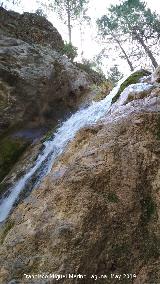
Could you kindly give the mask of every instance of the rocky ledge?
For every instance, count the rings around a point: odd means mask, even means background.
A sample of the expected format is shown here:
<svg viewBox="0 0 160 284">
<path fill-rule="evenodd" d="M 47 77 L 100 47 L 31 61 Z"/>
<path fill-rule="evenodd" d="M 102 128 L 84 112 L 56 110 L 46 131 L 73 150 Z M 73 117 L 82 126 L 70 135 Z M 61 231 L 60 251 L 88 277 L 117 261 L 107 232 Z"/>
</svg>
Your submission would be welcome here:
<svg viewBox="0 0 160 284">
<path fill-rule="evenodd" d="M 39 187 L 31 193 L 30 197 L 21 202 L 1 229 L 1 249 L 0 253 L 1 265 L 1 283 L 29 283 L 57 283 L 56 279 L 49 280 L 33 278 L 32 275 L 51 273 L 65 275 L 59 283 L 95 283 L 94 277 L 98 277 L 96 283 L 114 284 L 119 283 L 125 284 L 130 283 L 139 284 L 160 283 L 159 258 L 160 241 L 159 236 L 159 222 L 160 206 L 159 201 L 160 171 L 160 88 L 157 70 L 153 77 L 146 80 L 152 81 L 152 86 L 146 91 L 137 92 L 137 87 L 128 85 L 128 96 L 123 100 L 126 91 L 124 90 L 118 99 L 112 106 L 109 113 L 98 123 L 94 126 L 82 129 L 68 146 L 65 152 L 54 164 L 51 172 Z M 83 279 L 73 278 L 67 278 L 69 274 L 86 275 Z M 116 275 L 122 278 L 117 280 Z"/>
</svg>

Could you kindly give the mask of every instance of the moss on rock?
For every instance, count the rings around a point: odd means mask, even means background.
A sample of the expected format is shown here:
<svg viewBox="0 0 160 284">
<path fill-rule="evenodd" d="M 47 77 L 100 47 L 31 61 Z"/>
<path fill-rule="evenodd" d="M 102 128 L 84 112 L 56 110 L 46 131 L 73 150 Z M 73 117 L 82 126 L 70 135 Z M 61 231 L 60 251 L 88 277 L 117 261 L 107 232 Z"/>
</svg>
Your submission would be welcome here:
<svg viewBox="0 0 160 284">
<path fill-rule="evenodd" d="M 157 139 L 160 140 L 160 115 L 159 115 L 157 123 Z"/>
<path fill-rule="evenodd" d="M 6 182 L 1 182 L 0 185 L 0 198 L 3 194 L 3 193 L 7 191 L 7 190 L 10 186 L 10 184 Z"/>
<path fill-rule="evenodd" d="M 14 226 L 14 222 L 12 220 L 8 220 L 5 224 L 3 228 L 2 229 L 0 237 L 0 242 L 2 245 L 8 233 L 12 228 Z"/>
<path fill-rule="evenodd" d="M 115 194 L 117 193 L 111 192 L 108 194 L 108 201 L 110 202 L 117 203 L 119 200 L 118 196 Z"/>
<path fill-rule="evenodd" d="M 156 206 L 151 196 L 148 196 L 141 201 L 143 216 L 142 215 L 142 220 L 146 225 L 149 222 L 152 217 L 156 212 Z"/>
<path fill-rule="evenodd" d="M 95 100 L 96 102 L 101 100 L 105 98 L 110 92 L 113 88 L 113 84 L 108 80 L 107 80 L 98 86 L 96 86 L 97 88 L 97 93 L 95 97 L 93 98 L 94 102 Z"/>
<path fill-rule="evenodd" d="M 129 85 L 138 83 L 139 81 L 142 77 L 150 75 L 150 72 L 147 71 L 142 69 L 142 70 L 137 71 L 130 75 L 121 85 L 118 92 L 117 93 L 112 100 L 112 104 L 116 102 L 120 96 L 120 95 Z"/>
<path fill-rule="evenodd" d="M 10 137 L 9 136 L 4 138 L 0 141 L 1 148 L 0 153 L 0 183 L 3 179 L 9 172 L 13 166 L 18 160 L 21 155 L 27 147 L 29 144 L 29 142 L 23 139 Z"/>
</svg>

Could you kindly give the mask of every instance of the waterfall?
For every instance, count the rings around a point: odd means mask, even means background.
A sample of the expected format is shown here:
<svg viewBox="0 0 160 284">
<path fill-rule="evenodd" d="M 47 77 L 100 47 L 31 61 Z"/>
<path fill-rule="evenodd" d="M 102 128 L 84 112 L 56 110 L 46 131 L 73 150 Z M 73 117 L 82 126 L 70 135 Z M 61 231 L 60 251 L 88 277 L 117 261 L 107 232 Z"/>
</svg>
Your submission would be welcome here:
<svg viewBox="0 0 160 284">
<path fill-rule="evenodd" d="M 9 193 L 7 197 L 6 196 L 1 199 L 0 208 L 0 222 L 3 222 L 8 216 L 14 204 L 17 200 L 20 194 L 32 177 L 37 171 L 38 169 L 43 168 L 37 178 L 39 183 L 40 183 L 44 176 L 48 174 L 51 169 L 55 159 L 63 152 L 68 142 L 72 140 L 77 132 L 83 127 L 95 124 L 100 118 L 104 117 L 109 110 L 110 106 L 111 106 L 112 98 L 116 95 L 118 91 L 120 86 L 124 80 L 119 82 L 119 83 L 110 93 L 106 98 L 98 102 L 93 102 L 88 108 L 79 110 L 61 125 L 51 140 L 44 142 L 44 149 L 39 155 L 37 159 L 34 164 L 26 174 L 17 181 L 13 187 L 9 189 Z"/>
</svg>

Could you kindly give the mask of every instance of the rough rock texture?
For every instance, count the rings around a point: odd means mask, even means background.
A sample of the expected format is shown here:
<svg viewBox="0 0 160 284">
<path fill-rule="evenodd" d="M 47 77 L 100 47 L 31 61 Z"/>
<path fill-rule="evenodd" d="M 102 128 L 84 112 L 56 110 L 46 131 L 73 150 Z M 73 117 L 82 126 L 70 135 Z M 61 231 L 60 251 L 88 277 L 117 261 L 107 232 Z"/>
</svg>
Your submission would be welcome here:
<svg viewBox="0 0 160 284">
<path fill-rule="evenodd" d="M 0 8 L 0 34 L 10 37 L 17 38 L 22 40 L 28 43 L 32 43 L 45 45 L 51 47 L 56 50 L 59 51 L 63 48 L 64 44 L 61 36 L 58 32 L 53 26 L 46 18 L 32 13 L 28 13 L 20 14 L 13 11 L 8 11 L 1 7 Z"/>
<path fill-rule="evenodd" d="M 92 83 L 85 71 L 80 70 L 65 57 L 61 55 L 57 51 L 63 44 L 61 37 L 57 31 L 45 18 L 32 14 L 26 13 L 22 15 L 14 12 L 8 12 L 1 8 L 0 13 L 0 103 L 0 134 L 15 125 L 25 127 L 38 127 L 42 126 L 56 125 L 58 120 L 62 120 L 67 115 L 71 112 L 76 110 L 79 105 L 85 101 L 89 86 Z M 38 34 L 41 35 L 40 39 Z"/>
<path fill-rule="evenodd" d="M 105 75 L 102 74 L 97 72 L 94 70 L 88 65 L 84 63 L 83 64 L 81 63 L 75 62 L 77 63 L 75 63 L 78 68 L 88 73 L 90 77 L 91 77 L 93 82 L 96 84 L 101 84 L 105 82 L 103 81 L 106 81 Z M 110 83 L 111 85 L 111 82 L 107 82 Z"/>
<path fill-rule="evenodd" d="M 54 128 L 57 124 L 59 120 L 63 120 L 66 116 L 77 109 L 80 105 L 85 103 L 91 82 L 86 73 L 81 71 L 70 62 L 67 58 L 60 55 L 55 51 L 43 46 L 31 44 L 31 45 L 21 40 L 17 39 L 0 36 L 0 121 L 0 135 L 9 135 L 13 137 L 21 130 L 21 133 L 34 132 L 38 130 L 38 129 L 47 131 L 48 128 Z M 35 131 L 30 131 L 30 129 L 35 129 Z"/>
<path fill-rule="evenodd" d="M 152 76 L 153 83 L 154 82 L 160 83 L 160 65 L 155 71 Z"/>
<path fill-rule="evenodd" d="M 160 284 L 159 257 L 159 249 L 160 245 L 159 232 L 160 197 L 159 199 L 160 177 L 160 88 L 156 87 L 144 96 L 112 110 L 103 120 L 93 127 L 81 130 L 58 161 L 54 165 L 50 174 L 37 190 L 33 191 L 29 198 L 20 203 L 1 230 L 1 249 L 0 253 L 1 281 L 5 284 L 14 279 L 19 283 L 28 283 L 24 274 L 51 273 L 67 273 L 85 274 L 86 278 L 81 280 L 64 278 L 59 282 L 64 284 L 79 283 L 85 284 L 96 283 L 114 284 L 118 283 L 147 284 Z M 34 278 L 29 283 L 57 283 L 57 280 L 50 281 Z M 127 279 L 126 273 L 135 273 L 137 278 Z M 114 275 L 111 280 L 111 273 L 121 275 L 121 280 L 117 280 Z M 96 275 L 100 278 L 96 281 L 92 279 L 92 275 Z M 108 279 L 102 279 L 101 275 L 107 275 Z"/>
<path fill-rule="evenodd" d="M 4 158 L 2 163 L 1 159 L 0 160 L 0 174 L 1 172 L 0 181 L 0 198 L 5 195 L 5 196 L 8 194 L 7 191 L 10 187 L 11 189 L 14 183 L 22 177 L 25 173 L 29 171 L 32 165 L 33 165 L 39 154 L 43 148 L 44 147 L 42 143 L 43 139 L 42 139 L 36 143 L 31 144 L 27 145 L 25 144 L 18 148 L 16 148 L 15 153 L 17 153 L 17 149 L 19 150 L 18 155 L 12 154 L 7 152 L 3 152 L 5 153 Z M 11 142 L 13 143 L 17 142 L 17 139 L 12 139 Z M 20 142 L 26 143 L 25 139 L 21 139 Z M 2 150 L 0 152 L 1 154 L 0 153 L 0 159 L 1 157 L 2 153 L 3 154 Z M 32 186 L 28 185 L 29 189 Z M 24 197 L 24 192 L 23 194 L 23 199 Z M 18 141 L 19 143 L 19 138 Z M 28 194 L 28 189 L 27 192 Z"/>
<path fill-rule="evenodd" d="M 1 63 L 0 61 L 0 85 L 1 89 L 0 94 L 0 106 L 1 110 L 0 119 L 1 132 L 3 128 L 10 127 L 18 123 L 32 126 L 47 125 L 52 122 L 52 125 L 60 119 L 64 118 L 66 114 L 67 114 L 77 108 L 83 94 L 83 99 L 85 96 L 85 90 L 89 83 L 86 73 L 80 71 L 66 58 L 60 55 L 53 50 L 37 45 L 31 45 L 18 39 L 8 38 L 1 35 L 0 40 L 1 49 L 0 54 Z"/>
<path fill-rule="evenodd" d="M 48 131 L 48 129 L 53 129 L 59 122 L 63 120 L 73 112 L 77 110 L 80 105 L 88 103 L 88 98 L 92 99 L 93 92 L 89 89 L 94 82 L 87 73 L 81 70 L 68 60 L 67 56 L 62 56 L 59 51 L 63 48 L 64 44 L 60 34 L 45 18 L 34 14 L 25 13 L 21 15 L 17 13 L 0 8 L 0 144 L 3 145 L 7 138 L 8 143 L 8 153 L 12 153 L 11 157 L 8 156 L 6 165 L 4 162 L 6 158 L 3 154 L 3 150 L 1 147 L 0 160 L 0 181 L 6 176 L 14 163 L 18 160 L 21 149 L 25 150 L 23 143 L 28 146 L 36 137 L 36 132 L 38 138 Z M 17 144 L 17 135 L 19 138 L 19 144 Z M 18 147 L 11 148 L 13 145 Z"/>
</svg>

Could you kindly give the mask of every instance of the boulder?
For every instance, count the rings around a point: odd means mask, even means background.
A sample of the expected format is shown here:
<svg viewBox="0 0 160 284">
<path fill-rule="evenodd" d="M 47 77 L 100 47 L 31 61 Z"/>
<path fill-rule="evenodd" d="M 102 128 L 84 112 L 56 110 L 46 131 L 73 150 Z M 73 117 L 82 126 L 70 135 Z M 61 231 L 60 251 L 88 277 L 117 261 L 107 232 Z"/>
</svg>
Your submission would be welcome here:
<svg viewBox="0 0 160 284">
<path fill-rule="evenodd" d="M 76 110 L 82 101 L 86 99 L 85 92 L 91 83 L 86 73 L 80 70 L 69 61 L 66 57 L 62 56 L 54 50 L 40 45 L 31 45 L 21 40 L 0 35 L 0 44 L 1 48 L 0 53 L 0 106 L 1 110 L 0 119 L 0 132 L 3 132 L 7 128 L 20 124 L 27 125 L 35 127 L 39 126 L 52 124 L 54 126 L 58 120 L 64 119 L 65 116 L 72 111 Z"/>
<path fill-rule="evenodd" d="M 20 39 L 28 43 L 32 43 L 39 44 L 51 47 L 55 50 L 59 51 L 63 48 L 64 44 L 64 43 L 61 36 L 57 30 L 46 18 L 33 13 L 26 13 L 20 14 L 13 11 L 8 11 L 1 7 L 0 8 L 0 34 L 6 36 Z"/>
</svg>

